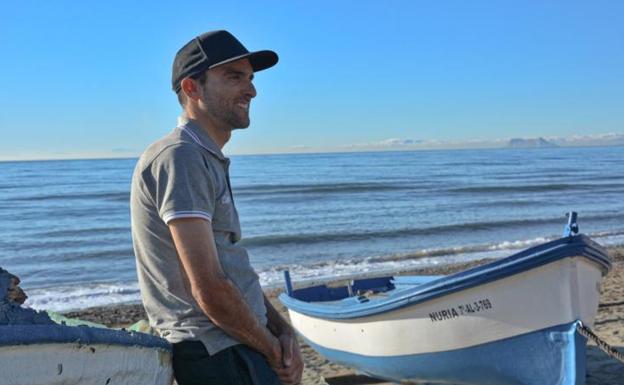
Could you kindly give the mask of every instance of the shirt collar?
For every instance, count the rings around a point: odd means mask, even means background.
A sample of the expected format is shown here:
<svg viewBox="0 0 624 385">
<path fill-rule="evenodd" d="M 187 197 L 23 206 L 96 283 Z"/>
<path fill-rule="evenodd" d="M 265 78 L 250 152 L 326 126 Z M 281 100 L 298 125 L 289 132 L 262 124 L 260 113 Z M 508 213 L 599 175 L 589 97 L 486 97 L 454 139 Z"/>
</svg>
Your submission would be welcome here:
<svg viewBox="0 0 624 385">
<path fill-rule="evenodd" d="M 195 121 L 183 115 L 178 117 L 178 128 L 187 133 L 192 139 L 195 142 L 218 158 L 218 159 L 227 163 L 229 159 L 225 157 L 221 150 L 200 125 Z"/>
</svg>

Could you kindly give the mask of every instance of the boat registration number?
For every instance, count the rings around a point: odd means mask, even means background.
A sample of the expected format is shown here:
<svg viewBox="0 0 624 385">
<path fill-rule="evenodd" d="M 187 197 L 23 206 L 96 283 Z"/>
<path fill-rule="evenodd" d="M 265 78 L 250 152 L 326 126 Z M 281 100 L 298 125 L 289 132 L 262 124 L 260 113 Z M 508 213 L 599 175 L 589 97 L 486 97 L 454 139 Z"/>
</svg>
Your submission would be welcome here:
<svg viewBox="0 0 624 385">
<path fill-rule="evenodd" d="M 431 312 L 429 315 L 431 322 L 438 322 L 471 315 L 472 314 L 486 311 L 493 308 L 492 302 L 488 298 L 484 298 L 470 303 L 462 304 L 452 307 Z"/>
</svg>

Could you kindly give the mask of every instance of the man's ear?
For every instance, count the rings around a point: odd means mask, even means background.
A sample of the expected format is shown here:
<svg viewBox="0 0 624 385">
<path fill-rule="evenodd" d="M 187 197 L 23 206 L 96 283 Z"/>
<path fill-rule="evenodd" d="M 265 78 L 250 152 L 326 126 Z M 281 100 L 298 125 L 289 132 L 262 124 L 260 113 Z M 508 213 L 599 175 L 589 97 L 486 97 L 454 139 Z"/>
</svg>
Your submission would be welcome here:
<svg viewBox="0 0 624 385">
<path fill-rule="evenodd" d="M 189 77 L 187 77 L 181 80 L 181 91 L 185 94 L 188 99 L 198 100 L 200 96 L 200 86 L 196 80 Z"/>
</svg>

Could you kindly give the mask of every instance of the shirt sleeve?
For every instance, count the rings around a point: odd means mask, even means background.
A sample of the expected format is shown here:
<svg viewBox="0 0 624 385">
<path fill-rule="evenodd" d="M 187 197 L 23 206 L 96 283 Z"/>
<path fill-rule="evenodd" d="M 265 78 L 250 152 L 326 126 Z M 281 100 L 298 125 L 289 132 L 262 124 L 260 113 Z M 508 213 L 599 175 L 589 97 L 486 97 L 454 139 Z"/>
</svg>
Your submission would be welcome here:
<svg viewBox="0 0 624 385">
<path fill-rule="evenodd" d="M 152 164 L 152 172 L 155 190 L 153 195 L 155 199 L 159 215 L 165 223 L 169 223 L 173 219 L 194 217 L 212 221 L 215 205 L 216 194 L 215 189 L 215 178 L 211 171 L 209 163 L 204 157 L 201 150 L 189 145 L 177 145 L 165 149 Z"/>
</svg>

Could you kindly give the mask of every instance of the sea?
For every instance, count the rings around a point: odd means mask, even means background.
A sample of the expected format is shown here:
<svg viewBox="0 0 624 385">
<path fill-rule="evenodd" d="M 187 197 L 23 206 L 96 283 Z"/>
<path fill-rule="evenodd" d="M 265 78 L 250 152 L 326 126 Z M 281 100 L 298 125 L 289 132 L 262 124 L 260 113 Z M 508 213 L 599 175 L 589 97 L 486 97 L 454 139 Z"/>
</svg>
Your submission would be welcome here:
<svg viewBox="0 0 624 385">
<path fill-rule="evenodd" d="M 264 287 L 281 286 L 283 270 L 289 270 L 294 282 L 315 281 L 366 274 L 381 274 L 485 258 L 501 258 L 537 244 L 562 236 L 568 211 L 577 211 L 580 230 L 604 246 L 624 245 L 624 147 L 591 148 L 486 149 L 392 152 L 261 155 L 231 156 L 231 182 L 243 232 L 243 243 Z M 130 231 L 129 190 L 136 159 L 0 162 L 0 266 L 20 277 L 31 308 L 66 311 L 96 306 L 138 302 L 140 298 Z"/>
</svg>

